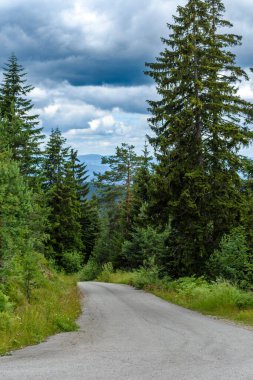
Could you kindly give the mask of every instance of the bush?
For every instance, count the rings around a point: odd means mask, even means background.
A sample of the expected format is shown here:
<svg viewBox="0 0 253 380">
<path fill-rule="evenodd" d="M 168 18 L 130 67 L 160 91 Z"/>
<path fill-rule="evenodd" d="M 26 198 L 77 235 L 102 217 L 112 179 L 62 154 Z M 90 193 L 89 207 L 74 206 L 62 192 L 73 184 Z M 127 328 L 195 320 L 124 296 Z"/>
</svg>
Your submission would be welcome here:
<svg viewBox="0 0 253 380">
<path fill-rule="evenodd" d="M 74 251 L 72 252 L 68 251 L 63 254 L 62 263 L 62 264 L 64 268 L 67 273 L 76 273 L 80 271 L 82 266 L 82 255 L 78 252 Z"/>
<path fill-rule="evenodd" d="M 131 241 L 124 241 L 122 248 L 122 254 L 128 264 L 130 268 L 136 268 L 140 266 L 145 260 L 149 260 L 150 257 L 159 257 L 163 255 L 165 250 L 165 240 L 168 236 L 168 232 L 166 229 L 163 233 L 158 232 L 153 228 L 149 226 L 145 228 L 137 228 L 135 232 L 132 235 Z"/>
<path fill-rule="evenodd" d="M 112 263 L 107 263 L 102 266 L 102 271 L 97 278 L 98 281 L 103 282 L 110 282 L 111 280 L 111 276 L 113 272 L 113 267 Z"/>
<path fill-rule="evenodd" d="M 236 299 L 235 303 L 238 308 L 241 309 L 252 309 L 253 307 L 253 295 L 251 293 L 241 292 L 240 293 Z"/>
<path fill-rule="evenodd" d="M 95 258 L 91 258 L 79 273 L 80 282 L 81 281 L 91 281 L 97 278 L 97 277 L 101 271 L 101 266 L 93 259 Z"/>
<path fill-rule="evenodd" d="M 252 274 L 253 266 L 249 258 L 249 254 L 246 239 L 245 233 L 243 228 L 239 227 L 232 230 L 230 234 L 224 236 L 220 243 L 220 250 L 216 250 L 211 256 L 209 260 L 208 267 L 210 272 L 214 277 L 218 278 L 222 278 L 234 283 L 238 284 L 241 288 L 245 288 L 253 281 Z"/>
<path fill-rule="evenodd" d="M 175 281 L 171 284 L 178 293 L 179 294 L 192 297 L 196 296 L 196 293 L 200 293 L 200 288 L 202 293 L 203 292 L 209 292 L 210 288 L 210 285 L 205 281 L 203 277 L 195 278 L 197 277 L 193 276 L 191 277 L 184 277 L 179 279 Z"/>
<path fill-rule="evenodd" d="M 137 275 L 134 279 L 133 285 L 138 288 L 141 289 L 147 286 L 157 284 L 159 281 L 159 269 L 157 265 L 155 263 L 155 258 L 153 257 L 148 260 L 144 261 L 143 266 L 137 271 Z"/>
<path fill-rule="evenodd" d="M 9 297 L 7 296 L 0 290 L 0 312 L 7 312 L 11 310 L 12 309 L 12 305 L 9 301 Z"/>
<path fill-rule="evenodd" d="M 0 332 L 3 331 L 9 331 L 12 329 L 13 319 L 14 321 L 13 315 L 10 314 L 12 313 L 4 312 L 0 312 Z"/>
</svg>

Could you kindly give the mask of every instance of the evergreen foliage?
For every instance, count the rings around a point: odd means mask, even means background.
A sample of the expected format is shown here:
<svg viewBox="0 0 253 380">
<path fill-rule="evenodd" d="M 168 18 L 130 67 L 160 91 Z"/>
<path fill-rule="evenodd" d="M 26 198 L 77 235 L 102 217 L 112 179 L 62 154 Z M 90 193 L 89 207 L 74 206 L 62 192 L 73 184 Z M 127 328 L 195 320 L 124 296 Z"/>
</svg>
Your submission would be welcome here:
<svg viewBox="0 0 253 380">
<path fill-rule="evenodd" d="M 252 284 L 253 278 L 253 268 L 252 255 L 250 255 L 247 243 L 245 231 L 241 226 L 232 230 L 230 234 L 224 235 L 221 240 L 219 250 L 215 250 L 211 256 L 208 263 L 209 270 L 212 277 L 221 277 L 235 284 L 239 284 L 240 287 L 247 287 Z"/>
<path fill-rule="evenodd" d="M 111 156 L 102 158 L 102 163 L 108 165 L 110 169 L 103 174 L 96 174 L 96 180 L 94 181 L 99 193 L 99 199 L 104 209 L 104 213 L 107 214 L 105 219 L 107 224 L 103 231 L 103 236 L 107 230 L 107 237 L 104 237 L 107 242 L 106 246 L 107 253 L 104 249 L 104 242 L 99 240 L 99 244 L 94 247 L 96 254 L 100 258 L 99 260 L 111 261 L 115 268 L 127 265 L 125 258 L 121 253 L 122 244 L 129 235 L 131 229 L 134 209 L 134 202 L 133 185 L 136 174 L 144 159 L 136 154 L 134 150 L 134 146 L 126 144 L 122 144 L 121 146 L 116 148 L 116 154 Z M 101 252 L 98 251 L 100 246 Z"/>
<path fill-rule="evenodd" d="M 140 165 L 141 160 L 134 151 L 135 146 L 122 143 L 120 147 L 117 147 L 115 155 L 102 158 L 102 163 L 109 165 L 110 169 L 103 174 L 99 174 L 95 173 L 97 179 L 96 179 L 95 183 L 99 190 L 102 200 L 108 204 L 121 203 L 124 209 L 126 225 L 130 223 L 130 215 L 133 201 L 132 192 L 132 186 L 135 174 L 137 169 Z"/>
<path fill-rule="evenodd" d="M 244 167 L 244 161 L 238 152 L 241 147 L 250 145 L 253 135 L 249 128 L 252 112 L 252 104 L 241 99 L 238 93 L 238 83 L 242 80 L 247 80 L 248 76 L 236 63 L 232 48 L 240 44 L 241 38 L 233 34 L 229 34 L 223 29 L 231 27 L 231 23 L 223 19 L 224 7 L 220 0 L 189 0 L 185 7 L 178 6 L 178 14 L 174 18 L 174 24 L 169 25 L 170 37 L 161 39 L 166 48 L 160 54 L 155 63 L 148 63 L 147 75 L 154 79 L 160 99 L 156 101 L 149 101 L 151 115 L 149 122 L 154 135 L 149 139 L 155 150 L 158 162 L 155 172 L 151 212 L 166 225 L 171 218 L 171 232 L 168 238 L 169 254 L 164 263 L 174 275 L 203 274 L 205 262 L 213 250 L 217 247 L 222 236 L 240 223 L 242 199 L 241 189 L 242 183 L 239 173 Z"/>
<path fill-rule="evenodd" d="M 50 209 L 49 220 L 49 232 L 50 238 L 47 247 L 47 255 L 55 261 L 57 265 L 61 266 L 69 271 L 70 261 L 69 257 L 71 251 L 76 258 L 75 251 L 83 261 L 89 257 L 93 248 L 98 230 L 98 217 L 96 209 L 92 202 L 87 201 L 88 190 L 86 165 L 80 163 L 77 156 L 77 152 L 66 146 L 66 140 L 62 137 L 60 129 L 52 130 L 45 152 L 43 166 L 43 185 L 46 192 L 47 205 Z"/>
<path fill-rule="evenodd" d="M 0 89 L 0 115 L 2 123 L 1 126 L 1 142 L 0 146 L 10 149 L 12 153 L 12 158 L 18 162 L 20 166 L 21 174 L 32 177 L 38 172 L 38 168 L 41 158 L 41 154 L 40 145 L 44 137 L 42 134 L 42 128 L 39 126 L 38 115 L 32 115 L 33 104 L 29 96 L 34 87 L 26 84 L 26 74 L 23 68 L 19 63 L 15 55 L 12 55 L 5 66 L 3 74 L 4 79 Z"/>
<path fill-rule="evenodd" d="M 40 211 L 36 205 L 34 195 L 25 182 L 20 174 L 18 165 L 7 157 L 2 155 L 0 158 L 0 216 L 1 223 L 0 234 L 0 273 L 1 283 L 8 289 L 9 279 L 16 278 L 20 283 L 28 300 L 30 300 L 31 290 L 34 285 L 39 278 L 39 269 L 42 258 L 40 248 L 46 240 L 46 235 L 44 229 L 43 217 Z M 39 223 L 36 224 L 36 231 L 32 222 L 35 218 L 41 218 Z"/>
</svg>

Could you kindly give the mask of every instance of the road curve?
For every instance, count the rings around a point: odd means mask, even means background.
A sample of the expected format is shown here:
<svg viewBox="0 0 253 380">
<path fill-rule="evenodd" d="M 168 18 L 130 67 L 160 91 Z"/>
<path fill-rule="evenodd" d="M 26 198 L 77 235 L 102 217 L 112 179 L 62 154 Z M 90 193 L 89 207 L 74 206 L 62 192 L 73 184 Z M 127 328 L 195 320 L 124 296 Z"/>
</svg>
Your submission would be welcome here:
<svg viewBox="0 0 253 380">
<path fill-rule="evenodd" d="M 117 380 L 125 379 L 134 380 L 238 380 L 242 379 L 253 380 L 253 332 L 246 329 L 228 324 L 224 322 L 203 316 L 168 303 L 154 296 L 134 289 L 128 286 L 88 282 L 79 284 L 84 298 L 84 312 L 79 319 L 80 332 L 60 334 L 50 338 L 44 343 L 17 351 L 10 356 L 0 358 L 0 380 L 6 380 Z"/>
</svg>

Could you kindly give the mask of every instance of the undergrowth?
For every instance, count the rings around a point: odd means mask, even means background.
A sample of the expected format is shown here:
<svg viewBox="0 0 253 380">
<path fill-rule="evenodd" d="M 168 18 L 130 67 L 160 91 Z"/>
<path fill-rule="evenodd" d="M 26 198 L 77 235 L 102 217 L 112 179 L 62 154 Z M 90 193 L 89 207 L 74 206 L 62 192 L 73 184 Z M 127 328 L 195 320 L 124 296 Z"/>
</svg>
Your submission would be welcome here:
<svg viewBox="0 0 253 380">
<path fill-rule="evenodd" d="M 57 274 L 52 278 L 44 283 L 42 287 L 34 288 L 32 292 L 30 303 L 28 303 L 16 289 L 16 305 L 9 304 L 8 299 L 3 300 L 0 293 L 0 354 L 4 354 L 14 349 L 41 342 L 48 336 L 63 331 L 76 331 L 78 327 L 75 321 L 80 313 L 80 302 L 79 293 L 76 284 L 76 278 L 61 274 Z M 7 306 L 3 308 L 4 302 Z"/>
</svg>

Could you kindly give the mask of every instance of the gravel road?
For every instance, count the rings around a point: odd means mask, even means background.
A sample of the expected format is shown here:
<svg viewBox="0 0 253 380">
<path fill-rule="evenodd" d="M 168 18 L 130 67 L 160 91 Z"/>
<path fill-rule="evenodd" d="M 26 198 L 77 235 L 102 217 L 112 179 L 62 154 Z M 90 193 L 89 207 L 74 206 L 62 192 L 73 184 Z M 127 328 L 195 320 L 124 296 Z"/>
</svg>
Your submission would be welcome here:
<svg viewBox="0 0 253 380">
<path fill-rule="evenodd" d="M 109 380 L 119 380 L 123 379 L 136 380 L 234 380 L 246 379 L 253 380 L 253 332 L 246 329 L 228 324 L 170 304 L 154 296 L 134 289 L 129 286 L 87 282 L 79 284 L 84 297 L 84 312 L 79 319 L 80 332 L 60 334 L 50 338 L 44 343 L 17 351 L 10 356 L 0 358 L 0 380 L 90 380 L 94 379 Z"/>
</svg>

